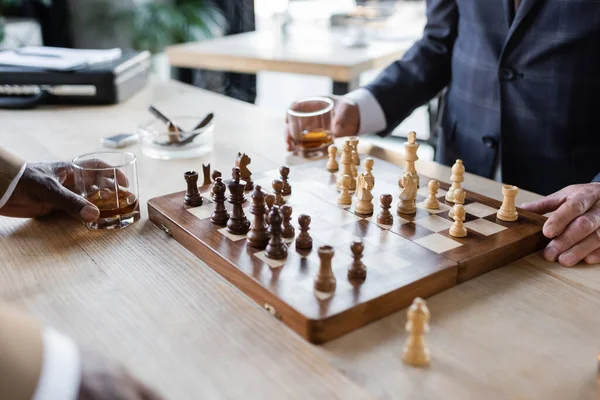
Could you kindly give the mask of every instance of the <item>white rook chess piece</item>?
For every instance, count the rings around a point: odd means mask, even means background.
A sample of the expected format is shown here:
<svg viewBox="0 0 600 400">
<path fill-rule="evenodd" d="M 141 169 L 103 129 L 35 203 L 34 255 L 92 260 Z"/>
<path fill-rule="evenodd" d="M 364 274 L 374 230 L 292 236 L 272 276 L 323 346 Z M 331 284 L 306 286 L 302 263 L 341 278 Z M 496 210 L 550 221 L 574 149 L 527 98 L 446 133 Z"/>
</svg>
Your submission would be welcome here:
<svg viewBox="0 0 600 400">
<path fill-rule="evenodd" d="M 430 313 L 425 301 L 420 298 L 415 298 L 406 315 L 408 316 L 405 328 L 409 335 L 405 343 L 403 354 L 403 360 L 408 364 L 415 366 L 425 366 L 429 364 L 430 358 L 429 350 L 426 345 L 424 338 L 425 333 L 429 332 L 429 327 L 428 323 L 430 318 Z"/>
<path fill-rule="evenodd" d="M 510 185 L 503 185 L 502 192 L 503 196 L 503 202 L 500 208 L 497 213 L 497 218 L 502 221 L 511 222 L 518 220 L 518 213 L 516 209 L 515 203 L 515 199 L 518 192 L 518 187 Z"/>
<path fill-rule="evenodd" d="M 450 202 L 454 202 L 454 190 L 461 188 L 461 184 L 464 180 L 465 168 L 463 164 L 462 160 L 458 159 L 455 163 L 452 168 L 452 173 L 451 177 L 452 185 L 448 191 L 446 195 L 445 199 Z"/>
</svg>

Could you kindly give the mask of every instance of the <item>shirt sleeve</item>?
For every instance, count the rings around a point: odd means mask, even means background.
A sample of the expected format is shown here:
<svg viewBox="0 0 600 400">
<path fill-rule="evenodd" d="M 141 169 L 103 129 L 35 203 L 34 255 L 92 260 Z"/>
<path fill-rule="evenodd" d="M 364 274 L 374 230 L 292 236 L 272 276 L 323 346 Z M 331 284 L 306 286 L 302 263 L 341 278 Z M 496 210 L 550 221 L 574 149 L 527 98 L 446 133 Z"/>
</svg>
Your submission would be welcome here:
<svg viewBox="0 0 600 400">
<path fill-rule="evenodd" d="M 77 345 L 69 338 L 51 328 L 44 328 L 42 332 L 43 350 L 43 359 L 41 373 L 39 381 L 32 400 L 51 400 L 55 399 L 68 400 L 76 400 L 78 397 L 81 378 L 81 358 Z"/>
<path fill-rule="evenodd" d="M 359 135 L 377 133 L 386 130 L 386 119 L 382 108 L 374 96 L 366 89 L 360 88 L 345 95 L 344 97 L 356 103 L 359 109 L 360 120 Z"/>
<path fill-rule="evenodd" d="M 23 164 L 21 168 L 17 174 L 12 180 L 8 186 L 7 189 L 4 193 L 0 198 L 0 208 L 2 208 L 7 202 L 13 193 L 16 187 L 26 168 L 26 164 Z"/>
</svg>

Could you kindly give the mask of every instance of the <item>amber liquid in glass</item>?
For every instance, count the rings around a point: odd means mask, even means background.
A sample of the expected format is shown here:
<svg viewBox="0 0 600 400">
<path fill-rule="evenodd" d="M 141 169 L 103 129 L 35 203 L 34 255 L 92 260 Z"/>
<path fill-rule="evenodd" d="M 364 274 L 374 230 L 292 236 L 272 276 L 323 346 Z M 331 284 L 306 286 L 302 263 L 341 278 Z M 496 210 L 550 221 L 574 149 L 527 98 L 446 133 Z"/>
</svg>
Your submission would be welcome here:
<svg viewBox="0 0 600 400">
<path fill-rule="evenodd" d="M 304 131 L 300 137 L 295 139 L 296 150 L 302 153 L 307 154 L 313 153 L 324 152 L 329 145 L 333 143 L 333 136 L 330 131 L 322 129 L 318 130 Z"/>
<path fill-rule="evenodd" d="M 120 189 L 119 190 L 117 195 L 114 190 L 103 188 L 87 195 L 86 199 L 98 207 L 100 211 L 100 218 L 103 219 L 116 218 L 129 215 L 138 209 L 138 201 L 136 196 L 128 191 Z"/>
</svg>

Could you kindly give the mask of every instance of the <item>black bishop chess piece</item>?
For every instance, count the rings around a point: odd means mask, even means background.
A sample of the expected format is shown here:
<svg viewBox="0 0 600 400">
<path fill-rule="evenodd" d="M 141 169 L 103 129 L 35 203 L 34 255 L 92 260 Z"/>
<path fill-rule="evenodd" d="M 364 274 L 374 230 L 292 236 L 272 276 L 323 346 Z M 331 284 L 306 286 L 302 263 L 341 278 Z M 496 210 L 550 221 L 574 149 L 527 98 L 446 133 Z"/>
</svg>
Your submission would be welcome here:
<svg viewBox="0 0 600 400">
<path fill-rule="evenodd" d="M 254 217 L 247 239 L 247 243 L 252 247 L 260 249 L 264 249 L 268 244 L 270 237 L 268 231 L 268 227 L 265 221 L 265 195 L 260 185 L 256 185 L 254 190 L 251 196 L 252 200 L 252 204 L 249 211 Z"/>
<path fill-rule="evenodd" d="M 195 171 L 189 171 L 184 173 L 184 177 L 186 181 L 187 185 L 186 193 L 184 199 L 185 205 L 192 207 L 197 207 L 203 205 L 203 200 L 198 189 L 198 173 Z"/>
<path fill-rule="evenodd" d="M 265 256 L 270 259 L 279 260 L 287 258 L 287 247 L 282 238 L 282 217 L 278 206 L 273 206 L 269 214 L 270 223 L 269 232 L 271 236 L 265 252 Z"/>
<path fill-rule="evenodd" d="M 287 166 L 283 166 L 279 169 L 280 175 L 280 179 L 283 183 L 283 187 L 282 192 L 283 196 L 288 196 L 292 194 L 292 188 L 289 182 L 289 178 L 290 168 Z"/>
<path fill-rule="evenodd" d="M 282 237 L 285 239 L 293 239 L 295 236 L 295 228 L 291 223 L 291 219 L 293 210 L 291 206 L 286 204 L 280 207 L 281 212 L 283 221 L 283 226 Z"/>
<path fill-rule="evenodd" d="M 242 206 L 245 201 L 244 191 L 246 187 L 246 182 L 240 179 L 240 168 L 234 167 L 232 171 L 232 180 L 227 183 L 230 195 L 229 197 L 229 201 L 233 206 L 232 212 L 230 218 L 227 222 L 227 231 L 232 234 L 239 235 L 246 235 L 250 228 L 250 222 L 246 217 Z"/>
<path fill-rule="evenodd" d="M 296 240 L 296 248 L 299 250 L 308 250 L 312 249 L 313 243 L 312 238 L 308 232 L 310 228 L 309 226 L 311 222 L 311 217 L 305 214 L 301 214 L 298 218 L 299 227 L 300 231 Z"/>
<path fill-rule="evenodd" d="M 211 222 L 216 225 L 221 226 L 226 226 L 227 222 L 230 217 L 225 205 L 225 201 L 227 200 L 225 193 L 226 193 L 226 186 L 222 181 L 222 177 L 217 177 L 213 185 L 212 190 L 212 199 L 215 205 L 214 211 L 211 215 Z"/>
</svg>

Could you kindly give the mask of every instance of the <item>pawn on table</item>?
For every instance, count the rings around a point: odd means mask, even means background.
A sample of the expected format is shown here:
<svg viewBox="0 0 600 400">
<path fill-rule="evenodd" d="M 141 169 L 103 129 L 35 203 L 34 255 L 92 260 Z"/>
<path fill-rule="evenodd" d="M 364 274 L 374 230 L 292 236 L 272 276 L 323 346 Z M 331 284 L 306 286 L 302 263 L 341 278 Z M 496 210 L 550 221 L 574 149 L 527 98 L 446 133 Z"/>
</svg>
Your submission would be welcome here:
<svg viewBox="0 0 600 400">
<path fill-rule="evenodd" d="M 428 184 L 429 195 L 424 202 L 424 206 L 429 209 L 436 210 L 440 208 L 439 202 L 437 198 L 437 194 L 440 187 L 440 183 L 436 180 L 430 180 Z"/>
<path fill-rule="evenodd" d="M 518 193 L 518 187 L 510 185 L 503 185 L 502 192 L 503 196 L 503 202 L 500 208 L 497 213 L 497 219 L 508 222 L 515 222 L 518 218 L 518 213 L 515 204 L 516 196 Z"/>
<path fill-rule="evenodd" d="M 454 201 L 455 205 L 464 205 L 466 197 L 466 193 L 463 188 L 459 188 L 454 191 Z M 449 209 L 449 218 L 453 218 L 454 216 L 454 208 Z"/>
<path fill-rule="evenodd" d="M 283 197 L 283 189 L 284 185 L 282 181 L 278 179 L 276 179 L 272 181 L 272 186 L 275 196 L 275 205 L 280 206 L 284 205 L 286 202 L 284 198 Z"/>
<path fill-rule="evenodd" d="M 338 163 L 336 159 L 337 150 L 338 150 L 336 146 L 332 144 L 328 148 L 328 154 L 329 158 L 326 167 L 328 171 L 332 173 L 338 171 L 339 167 Z"/>
<path fill-rule="evenodd" d="M 348 270 L 348 279 L 362 280 L 366 279 L 367 271 L 366 267 L 362 261 L 363 254 L 364 250 L 364 245 L 362 240 L 356 240 L 352 242 L 350 247 L 354 260 Z"/>
<path fill-rule="evenodd" d="M 393 225 L 393 214 L 389 211 L 394 197 L 390 194 L 384 194 L 380 196 L 380 203 L 381 211 L 377 217 L 377 223 L 382 225 L 386 225 L 390 226 Z"/>
<path fill-rule="evenodd" d="M 284 196 L 288 196 L 292 194 L 292 190 L 291 186 L 289 182 L 289 178 L 290 168 L 287 166 L 283 166 L 279 169 L 280 175 L 280 179 L 283 183 L 282 195 Z"/>
<path fill-rule="evenodd" d="M 284 204 L 286 205 L 281 206 L 280 209 L 282 215 L 283 223 L 282 237 L 285 239 L 293 239 L 295 236 L 295 229 L 291 223 L 291 218 L 293 210 L 290 205 Z"/>
<path fill-rule="evenodd" d="M 466 212 L 464 206 L 461 204 L 455 204 L 453 207 L 453 216 L 454 222 L 450 228 L 449 234 L 454 237 L 461 238 L 467 236 L 467 228 L 463 225 L 466 217 Z"/>
<path fill-rule="evenodd" d="M 339 205 L 351 205 L 352 203 L 352 197 L 349 192 L 350 188 L 351 180 L 353 179 L 352 177 L 348 175 L 344 175 L 341 180 L 341 190 L 339 195 L 337 201 Z"/>
<path fill-rule="evenodd" d="M 310 228 L 309 226 L 311 222 L 311 217 L 305 214 L 301 214 L 298 218 L 298 222 L 300 231 L 296 240 L 296 248 L 299 250 L 309 250 L 313 247 L 313 242 L 312 238 L 308 232 Z"/>
<path fill-rule="evenodd" d="M 184 199 L 185 204 L 190 207 L 195 207 L 202 206 L 203 202 L 202 198 L 198 189 L 198 173 L 195 171 L 189 171 L 184 173 L 184 177 L 187 185 L 186 192 Z"/>
<path fill-rule="evenodd" d="M 278 206 L 274 205 L 269 214 L 270 227 L 269 228 L 270 239 L 265 251 L 265 256 L 270 259 L 279 260 L 287 258 L 287 247 L 282 238 L 282 217 Z"/>
<path fill-rule="evenodd" d="M 320 267 L 314 283 L 314 290 L 325 293 L 331 293 L 335 291 L 336 287 L 336 279 L 333 273 L 332 266 L 332 261 L 335 251 L 333 247 L 329 246 L 321 246 L 318 251 L 318 255 L 320 260 Z"/>
<path fill-rule="evenodd" d="M 408 309 L 407 316 L 407 321 L 405 328 L 409 335 L 408 339 L 406 340 L 403 352 L 403 360 L 408 364 L 415 366 L 426 366 L 430 361 L 430 354 L 424 339 L 424 335 L 429 332 L 429 327 L 428 323 L 430 318 L 430 313 L 425 301 L 420 298 L 416 298 Z"/>
</svg>

